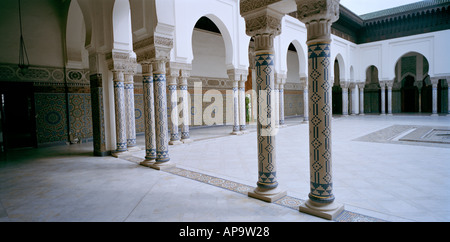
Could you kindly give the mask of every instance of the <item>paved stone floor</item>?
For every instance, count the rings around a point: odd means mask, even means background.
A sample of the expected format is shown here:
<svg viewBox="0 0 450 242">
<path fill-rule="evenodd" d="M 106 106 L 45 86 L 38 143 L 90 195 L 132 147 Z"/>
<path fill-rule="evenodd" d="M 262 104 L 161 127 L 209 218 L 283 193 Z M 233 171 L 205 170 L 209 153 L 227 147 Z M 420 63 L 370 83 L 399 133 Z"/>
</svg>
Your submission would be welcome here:
<svg viewBox="0 0 450 242">
<path fill-rule="evenodd" d="M 298 205 L 305 201 L 309 192 L 309 167 L 308 124 L 301 123 L 301 118 L 287 118 L 287 127 L 281 128 L 277 136 L 277 162 L 280 187 L 287 191 L 288 196 L 272 204 L 248 197 L 245 193 L 256 186 L 257 175 L 256 133 L 253 125 L 248 126 L 249 133 L 239 136 L 229 135 L 232 127 L 191 128 L 192 143 L 169 147 L 171 159 L 177 166 L 167 171 L 159 171 L 138 165 L 144 154 L 144 150 L 132 152 L 120 158 L 92 156 L 92 143 L 21 150 L 3 154 L 0 160 L 0 221 L 207 221 L 284 221 L 291 222 L 329 221 L 298 212 Z M 392 116 L 366 115 L 362 116 L 334 117 L 333 122 L 333 176 L 336 201 L 345 204 L 345 211 L 335 221 L 450 221 L 450 146 L 446 137 L 446 130 L 450 130 L 450 117 L 445 116 L 433 117 L 426 115 L 396 115 Z M 427 137 L 438 130 L 440 142 L 430 142 L 416 135 L 412 141 L 406 138 L 415 132 L 427 129 Z M 138 146 L 144 146 L 143 136 L 138 136 Z"/>
</svg>

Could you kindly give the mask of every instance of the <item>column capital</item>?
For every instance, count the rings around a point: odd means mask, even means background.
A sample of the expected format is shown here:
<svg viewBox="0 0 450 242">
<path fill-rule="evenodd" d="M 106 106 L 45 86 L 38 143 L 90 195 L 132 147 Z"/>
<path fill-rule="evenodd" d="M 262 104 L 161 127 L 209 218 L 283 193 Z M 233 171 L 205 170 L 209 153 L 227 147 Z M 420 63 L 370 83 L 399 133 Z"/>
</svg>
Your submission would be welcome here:
<svg viewBox="0 0 450 242">
<path fill-rule="evenodd" d="M 297 17 L 301 22 L 305 23 L 307 30 L 307 43 L 310 43 L 311 41 L 318 42 L 322 41 L 329 42 L 331 37 L 331 24 L 339 19 L 339 0 L 296 0 L 297 6 Z"/>
<path fill-rule="evenodd" d="M 153 67 L 153 74 L 165 74 L 166 72 L 166 60 L 164 59 L 153 59 L 151 63 L 152 63 Z"/>
<path fill-rule="evenodd" d="M 341 88 L 349 88 L 350 84 L 350 82 L 345 81 L 341 80 L 340 83 Z"/>
<path fill-rule="evenodd" d="M 108 69 L 114 71 L 125 71 L 128 69 L 129 63 L 130 53 L 128 52 L 119 51 L 115 50 L 112 50 L 112 51 L 106 54 L 105 55 L 106 62 L 108 66 Z"/>
<path fill-rule="evenodd" d="M 365 88 L 365 82 L 357 82 L 358 88 L 363 89 Z"/>
<path fill-rule="evenodd" d="M 391 88 L 392 89 L 394 82 L 394 80 L 387 80 L 386 82 L 385 80 L 386 86 L 387 88 Z"/>
<path fill-rule="evenodd" d="M 133 43 L 133 49 L 136 54 L 138 63 L 151 62 L 156 59 L 162 59 L 169 62 L 170 56 L 170 52 L 173 46 L 173 38 L 169 38 L 164 36 L 155 35 Z"/>
<path fill-rule="evenodd" d="M 227 73 L 230 81 L 236 82 L 243 81 L 245 82 L 247 79 L 248 71 L 243 69 L 231 69 L 227 70 Z"/>
<path fill-rule="evenodd" d="M 176 63 L 172 62 L 168 62 L 166 63 L 167 75 L 167 85 L 177 85 L 177 80 L 180 74 L 180 70 Z"/>
<path fill-rule="evenodd" d="M 439 82 L 440 78 L 441 77 L 430 77 L 431 84 L 434 86 L 437 86 Z"/>
</svg>

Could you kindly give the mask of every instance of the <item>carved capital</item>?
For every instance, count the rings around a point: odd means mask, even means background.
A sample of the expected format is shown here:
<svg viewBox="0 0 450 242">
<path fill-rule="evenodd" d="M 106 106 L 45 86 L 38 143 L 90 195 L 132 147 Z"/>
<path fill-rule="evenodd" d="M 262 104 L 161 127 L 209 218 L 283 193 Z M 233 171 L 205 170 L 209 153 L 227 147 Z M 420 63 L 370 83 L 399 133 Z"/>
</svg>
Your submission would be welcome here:
<svg viewBox="0 0 450 242">
<path fill-rule="evenodd" d="M 307 43 L 313 41 L 320 41 L 325 42 L 330 41 L 331 31 L 331 24 L 339 19 L 339 0 L 296 0 L 297 6 L 297 17 L 300 21 L 304 22 L 307 28 Z"/>
<path fill-rule="evenodd" d="M 244 81 L 244 83 L 247 79 L 248 72 L 247 70 L 239 69 L 230 69 L 226 71 L 228 72 L 227 73 L 230 81 L 235 82 Z"/>
<path fill-rule="evenodd" d="M 122 52 L 113 50 L 113 51 L 106 54 L 105 57 L 107 65 L 109 70 L 124 71 L 128 70 L 128 63 L 130 55 L 130 53 L 128 52 Z"/>
<path fill-rule="evenodd" d="M 153 74 L 165 74 L 166 72 L 166 61 L 163 59 L 157 59 L 152 61 L 153 69 Z"/>
<path fill-rule="evenodd" d="M 167 61 L 170 59 L 170 52 L 173 46 L 173 39 L 156 35 L 136 42 L 133 45 L 134 52 L 136 53 L 138 63 L 147 63 L 151 62 L 155 59 L 163 59 Z"/>
</svg>

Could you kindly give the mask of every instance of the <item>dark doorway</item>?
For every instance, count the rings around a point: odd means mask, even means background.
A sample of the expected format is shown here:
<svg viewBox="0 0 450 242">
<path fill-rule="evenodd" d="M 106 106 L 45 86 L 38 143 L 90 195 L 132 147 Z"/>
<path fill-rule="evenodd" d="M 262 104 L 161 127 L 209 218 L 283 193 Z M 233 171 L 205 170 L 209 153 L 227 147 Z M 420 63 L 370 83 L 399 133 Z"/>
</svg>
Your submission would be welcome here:
<svg viewBox="0 0 450 242">
<path fill-rule="evenodd" d="M 36 132 L 34 102 L 33 86 L 32 83 L 4 83 L 0 83 L 0 93 L 1 125 L 3 137 L 3 150 L 31 147 L 36 147 L 37 144 L 36 139 Z"/>
<path fill-rule="evenodd" d="M 403 81 L 402 86 L 401 93 L 402 101 L 401 106 L 402 104 L 402 112 L 419 112 L 419 100 L 418 89 L 414 84 L 415 80 L 416 79 L 412 76 L 407 75 Z"/>
</svg>

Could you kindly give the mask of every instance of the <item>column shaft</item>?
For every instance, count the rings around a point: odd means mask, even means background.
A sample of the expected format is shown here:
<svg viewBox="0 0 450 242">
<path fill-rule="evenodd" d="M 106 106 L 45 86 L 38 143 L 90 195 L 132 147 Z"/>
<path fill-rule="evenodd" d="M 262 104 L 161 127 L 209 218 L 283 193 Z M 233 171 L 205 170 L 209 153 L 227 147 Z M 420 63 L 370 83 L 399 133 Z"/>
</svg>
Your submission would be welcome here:
<svg viewBox="0 0 450 242">
<path fill-rule="evenodd" d="M 279 109 L 279 122 L 280 126 L 285 124 L 284 109 L 284 84 L 280 84 L 279 89 L 279 98 L 280 102 Z"/>
<path fill-rule="evenodd" d="M 155 118 L 154 105 L 154 100 L 153 79 L 152 68 L 151 64 L 142 64 L 143 76 L 143 95 L 144 107 L 145 141 L 145 147 L 146 153 L 145 157 L 147 165 L 150 162 L 154 162 L 156 158 L 156 144 L 155 125 L 155 121 L 154 116 Z"/>
<path fill-rule="evenodd" d="M 246 130 L 246 117 L 245 98 L 245 81 L 239 81 L 239 120 L 240 130 L 241 132 L 245 132 Z"/>
<path fill-rule="evenodd" d="M 135 114 L 135 107 L 134 90 L 134 86 L 133 75 L 129 73 L 125 74 L 125 81 L 124 86 L 125 96 L 126 104 L 125 102 L 126 115 L 126 119 L 127 139 L 127 145 L 128 147 L 132 147 L 136 146 L 136 137 Z"/>
<path fill-rule="evenodd" d="M 361 86 L 359 90 L 360 101 L 359 106 L 360 104 L 360 115 L 364 115 L 364 86 L 362 83 Z"/>
<path fill-rule="evenodd" d="M 438 96 L 437 89 L 438 84 L 437 83 L 433 83 L 432 86 L 432 114 L 433 116 L 437 116 L 438 115 L 437 112 L 437 105 L 438 99 L 437 101 Z"/>
<path fill-rule="evenodd" d="M 305 122 L 309 121 L 309 97 L 308 86 L 306 83 L 305 86 L 303 90 L 303 94 L 304 110 L 304 114 L 303 121 Z"/>
<path fill-rule="evenodd" d="M 236 134 L 234 135 L 240 134 L 239 121 L 239 99 L 238 86 L 238 82 L 237 80 L 233 80 L 233 85 L 232 89 L 233 93 L 233 127 L 232 134 Z"/>
<path fill-rule="evenodd" d="M 181 131 L 181 141 L 184 143 L 188 143 L 193 141 L 190 138 L 189 128 L 190 122 L 190 112 L 189 105 L 190 107 L 190 102 L 187 83 L 187 79 L 189 75 L 189 71 L 186 69 L 181 69 L 180 72 L 179 83 L 179 87 L 181 99 L 182 114 Z"/>
<path fill-rule="evenodd" d="M 388 115 L 392 115 L 392 86 L 388 86 L 388 94 L 387 92 L 388 96 Z"/>
<path fill-rule="evenodd" d="M 342 114 L 345 116 L 349 115 L 348 114 L 348 87 L 342 87 Z"/>
<path fill-rule="evenodd" d="M 167 115 L 167 107 L 166 86 L 166 82 L 165 61 L 161 60 L 157 60 L 153 62 L 153 71 L 155 107 L 155 123 L 156 145 L 156 160 L 155 165 L 156 165 L 170 161 L 168 146 L 169 141 Z"/>
<path fill-rule="evenodd" d="M 383 82 L 381 85 L 381 114 L 384 115 L 385 113 L 385 105 L 386 107 L 385 101 L 386 97 L 385 96 L 385 85 Z"/>
<path fill-rule="evenodd" d="M 124 75 L 122 71 L 113 71 L 114 85 L 114 92 L 115 110 L 116 132 L 116 152 L 120 152 L 127 151 L 127 141 L 126 128 L 125 105 L 124 82 Z"/>
</svg>

